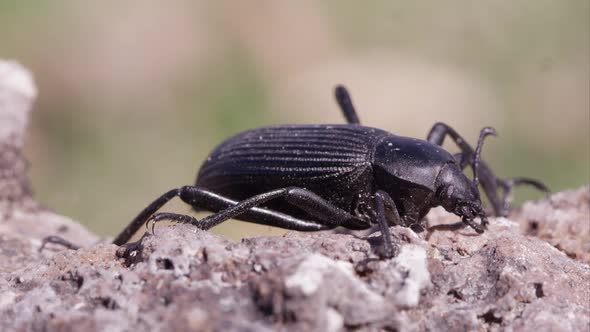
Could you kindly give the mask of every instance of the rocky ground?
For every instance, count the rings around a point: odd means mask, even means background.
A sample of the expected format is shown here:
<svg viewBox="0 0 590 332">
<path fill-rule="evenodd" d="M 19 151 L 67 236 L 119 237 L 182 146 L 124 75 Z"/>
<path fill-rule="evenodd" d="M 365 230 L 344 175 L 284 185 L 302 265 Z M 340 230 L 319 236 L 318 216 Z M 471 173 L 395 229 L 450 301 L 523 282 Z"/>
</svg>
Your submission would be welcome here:
<svg viewBox="0 0 590 332">
<path fill-rule="evenodd" d="M 558 234 L 560 229 L 577 230 L 559 223 L 584 223 L 588 221 L 589 187 L 557 194 L 549 200 L 533 203 L 538 208 L 554 207 L 567 201 L 567 209 L 558 209 L 561 219 L 540 219 L 534 214 L 526 215 L 527 205 L 514 215 L 515 221 L 503 218 L 492 219 L 490 229 L 481 236 L 468 229 L 453 231 L 438 230 L 418 235 L 407 229 L 396 226 L 393 230 L 404 242 L 400 254 L 392 260 L 378 260 L 373 249 L 379 242 L 377 237 L 365 239 L 353 235 L 324 232 L 310 233 L 292 233 L 278 237 L 258 237 L 232 242 L 219 236 L 184 225 L 156 228 L 156 235 L 146 235 L 133 249 L 102 243 L 75 251 L 67 250 L 37 252 L 40 239 L 4 232 L 0 239 L 1 270 L 0 275 L 0 330 L 100 330 L 104 331 L 157 330 L 200 330 L 209 331 L 246 330 L 259 331 L 283 329 L 301 331 L 380 330 L 422 331 L 429 330 L 497 330 L 586 331 L 590 322 L 590 268 L 583 259 L 587 253 L 587 239 L 573 239 L 573 234 Z M 521 230 L 534 217 L 552 235 L 550 242 L 559 238 L 578 243 L 568 252 L 539 237 L 525 234 Z M 436 210 L 430 218 L 454 220 Z M 9 219 L 2 224 L 17 222 Z"/>
<path fill-rule="evenodd" d="M 283 236 L 254 237 L 237 242 L 185 225 L 158 227 L 155 235 L 147 234 L 134 245 L 119 247 L 100 240 L 77 223 L 38 206 L 31 197 L 21 151 L 24 126 L 14 126 L 25 122 L 34 90 L 26 87 L 26 71 L 14 63 L 0 63 L 0 138 L 4 143 L 0 152 L 0 331 L 124 331 L 145 330 L 248 331 L 340 331 L 345 330 L 384 331 L 589 331 L 590 320 L 590 186 L 559 193 L 538 202 L 529 202 L 506 218 L 491 218 L 489 230 L 480 236 L 468 228 L 452 231 L 436 225 L 456 222 L 456 217 L 436 209 L 427 216 L 430 230 L 417 234 L 406 228 L 392 228 L 402 244 L 400 252 L 394 259 L 378 259 L 374 252 L 380 238 L 333 232 L 289 233 Z M 38 252 L 41 240 L 46 235 L 60 235 L 74 242 L 88 245 L 77 251 L 54 247 Z"/>
</svg>

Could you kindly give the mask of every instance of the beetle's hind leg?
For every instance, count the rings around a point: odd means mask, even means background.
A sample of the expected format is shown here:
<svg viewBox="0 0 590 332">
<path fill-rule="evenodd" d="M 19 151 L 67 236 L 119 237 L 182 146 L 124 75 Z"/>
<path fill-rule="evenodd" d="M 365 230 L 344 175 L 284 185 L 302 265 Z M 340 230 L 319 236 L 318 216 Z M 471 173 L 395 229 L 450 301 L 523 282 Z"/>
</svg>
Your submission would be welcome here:
<svg viewBox="0 0 590 332">
<path fill-rule="evenodd" d="M 114 241 L 114 244 L 121 245 L 129 240 L 139 229 L 143 224 L 149 221 L 153 223 L 163 220 L 170 220 L 183 223 L 190 223 L 201 229 L 209 229 L 229 219 L 237 217 L 246 221 L 294 230 L 305 231 L 313 231 L 329 229 L 339 226 L 355 229 L 363 229 L 368 227 L 367 223 L 326 201 L 322 198 L 307 190 L 293 187 L 280 189 L 257 195 L 242 201 L 235 201 L 198 186 L 186 186 L 171 190 L 158 198 L 141 212 L 121 233 Z M 197 209 L 200 209 L 217 212 L 200 220 L 190 216 L 170 213 L 154 213 L 167 202 L 178 195 L 183 201 Z M 310 216 L 310 220 L 304 220 L 260 206 L 269 201 L 278 198 L 283 198 L 289 203 L 300 208 Z"/>
<path fill-rule="evenodd" d="M 187 224 L 191 224 L 198 225 L 199 221 L 198 219 L 192 216 L 174 213 L 164 212 L 160 213 L 156 213 L 151 216 L 148 219 L 145 224 L 148 229 L 151 222 L 151 231 L 154 235 L 154 228 L 156 223 L 160 221 L 166 220 L 171 221 L 176 223 Z"/>
<path fill-rule="evenodd" d="M 229 219 L 237 217 L 249 221 L 285 228 L 297 230 L 316 230 L 332 228 L 340 226 L 355 229 L 362 229 L 368 226 L 364 221 L 333 205 L 314 193 L 305 189 L 294 187 L 282 188 L 257 195 L 241 201 L 234 201 L 197 186 L 186 186 L 180 196 L 182 200 L 194 206 L 217 212 L 191 224 L 203 229 L 209 229 Z M 288 203 L 297 207 L 304 211 L 310 216 L 312 220 L 301 220 L 260 206 L 270 201 L 281 197 Z M 267 218 L 273 216 L 275 218 Z"/>
<path fill-rule="evenodd" d="M 197 210 L 206 210 L 216 212 L 224 210 L 238 204 L 238 202 L 222 196 L 198 186 L 183 186 L 183 187 L 170 190 L 156 199 L 139 213 L 112 242 L 117 245 L 122 245 L 127 242 L 140 228 L 150 220 L 159 221 L 165 219 L 178 222 L 187 222 L 199 226 L 198 220 L 191 216 L 169 213 L 155 213 L 165 204 L 175 197 L 179 197 L 183 201 Z M 304 231 L 314 231 L 326 228 L 315 223 L 302 220 L 274 211 L 262 208 L 253 208 L 244 213 L 245 219 L 262 224 Z M 200 227 L 206 229 L 206 227 Z"/>
<path fill-rule="evenodd" d="M 509 205 L 511 197 L 511 188 L 518 185 L 530 185 L 546 193 L 550 192 L 543 183 L 534 179 L 524 178 L 501 179 L 496 177 L 489 166 L 482 160 L 479 164 L 479 181 L 493 209 L 496 216 L 506 216 L 509 211 Z M 459 135 L 453 128 L 443 123 L 439 122 L 434 125 L 428 134 L 427 141 L 434 144 L 442 146 L 447 135 L 455 142 L 462 152 L 455 155 L 455 158 L 463 170 L 468 165 L 474 168 L 475 151 L 467 142 L 464 138 Z M 500 198 L 499 189 L 503 189 L 503 194 Z"/>
<path fill-rule="evenodd" d="M 148 218 L 164 205 L 172 199 L 180 194 L 180 189 L 172 189 L 167 192 L 159 197 L 155 200 L 138 214 L 119 234 L 113 241 L 113 243 L 120 246 L 129 241 L 131 238 L 141 227 L 148 219 Z"/>
<path fill-rule="evenodd" d="M 343 85 L 336 85 L 334 92 L 336 100 L 348 124 L 360 124 L 360 121 L 348 91 Z"/>
</svg>

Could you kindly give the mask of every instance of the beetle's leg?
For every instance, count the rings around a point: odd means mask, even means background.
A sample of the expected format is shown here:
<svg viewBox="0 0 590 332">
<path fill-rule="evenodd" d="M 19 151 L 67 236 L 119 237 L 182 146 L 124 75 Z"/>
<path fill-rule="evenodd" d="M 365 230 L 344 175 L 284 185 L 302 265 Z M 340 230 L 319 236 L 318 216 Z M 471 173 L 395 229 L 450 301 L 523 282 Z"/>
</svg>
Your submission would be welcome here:
<svg viewBox="0 0 590 332">
<path fill-rule="evenodd" d="M 342 112 L 345 117 L 348 124 L 360 124 L 360 121 L 347 89 L 342 85 L 337 85 L 334 92 L 336 100 Z"/>
<path fill-rule="evenodd" d="M 397 225 L 401 224 L 401 220 L 395 204 L 389 194 L 380 190 L 375 193 L 375 201 L 377 222 L 381 231 L 383 242 L 383 255 L 388 258 L 395 256 L 397 249 L 394 245 L 391 233 L 387 219 L 388 214 L 386 214 L 385 206 L 387 205 L 391 210 L 391 214 L 389 216 L 397 220 L 392 220 L 392 224 Z"/>
<path fill-rule="evenodd" d="M 199 221 L 195 217 L 187 215 L 165 212 L 161 213 L 156 213 L 151 216 L 147 221 L 145 225 L 148 229 L 151 221 L 152 224 L 151 231 L 153 235 L 155 233 L 154 228 L 156 223 L 163 220 L 174 221 L 172 222 L 186 224 L 188 223 L 193 224 L 197 224 Z"/>
<path fill-rule="evenodd" d="M 431 129 L 427 136 L 427 141 L 437 145 L 442 146 L 447 135 L 457 144 L 461 151 L 461 156 L 455 155 L 456 161 L 457 159 L 462 170 L 469 164 L 473 168 L 475 153 L 474 149 L 451 127 L 441 122 L 437 122 Z M 479 177 L 481 185 L 493 208 L 496 215 L 501 215 L 502 211 L 502 203 L 499 198 L 498 195 L 497 179 L 491 170 L 484 161 L 481 161 L 479 165 Z"/>
<path fill-rule="evenodd" d="M 69 249 L 76 250 L 80 248 L 81 247 L 61 237 L 57 236 L 48 236 L 42 239 L 42 243 L 38 250 L 39 252 L 43 251 L 43 250 L 47 244 L 57 244 Z"/>
<path fill-rule="evenodd" d="M 232 205 L 214 214 L 208 216 L 198 221 L 195 225 L 202 229 L 208 229 L 217 225 L 229 219 L 242 216 L 246 214 L 252 214 L 253 211 L 261 210 L 259 206 L 271 200 L 279 198 L 283 198 L 289 203 L 301 209 L 313 217 L 313 222 L 320 225 L 323 229 L 341 226 L 353 229 L 363 229 L 367 227 L 366 223 L 343 210 L 333 205 L 314 193 L 305 189 L 294 187 L 289 187 L 271 191 L 257 195 L 239 202 L 232 202 Z M 280 225 L 274 224 L 270 225 L 286 228 L 293 224 L 293 220 Z M 203 191 L 198 187 L 192 187 L 200 189 L 196 191 Z"/>
<path fill-rule="evenodd" d="M 278 211 L 263 207 L 254 207 L 239 215 L 239 219 L 250 222 L 265 225 L 300 231 L 316 231 L 329 228 L 327 226 L 314 220 L 304 220 Z M 210 191 L 197 186 L 185 186 L 180 197 L 185 202 L 189 204 L 195 208 L 215 212 L 220 212 L 241 203 L 239 201 L 233 200 Z"/>
<path fill-rule="evenodd" d="M 464 159 L 464 153 L 460 152 L 459 153 L 455 153 L 453 156 L 457 164 L 458 164 L 462 167 L 460 168 L 463 169 L 465 168 L 464 163 L 466 166 L 466 162 L 462 159 Z"/>
<path fill-rule="evenodd" d="M 172 189 L 159 197 L 155 200 L 137 215 L 120 233 L 113 241 L 113 243 L 120 246 L 127 242 L 140 228 L 147 220 L 148 218 L 165 204 L 173 198 L 180 194 L 180 189 Z"/>
<path fill-rule="evenodd" d="M 165 219 L 182 222 L 186 222 L 190 217 L 191 223 L 203 229 L 208 229 L 226 220 L 237 216 L 243 220 L 260 224 L 301 231 L 314 231 L 332 228 L 340 225 L 351 229 L 363 229 L 367 226 L 353 216 L 329 203 L 320 197 L 308 191 L 297 188 L 287 188 L 256 196 L 247 200 L 240 202 L 227 198 L 198 186 L 185 186 L 180 188 L 171 190 L 157 199 L 140 213 L 114 240 L 114 244 L 121 245 L 130 239 L 148 219 L 157 221 Z M 208 210 L 216 213 L 199 221 L 193 217 L 175 214 L 154 214 L 158 209 L 175 196 L 179 196 L 183 201 L 197 209 Z M 263 204 L 267 201 L 282 196 L 289 202 L 305 211 L 315 218 L 311 220 L 304 220 L 273 210 L 256 206 Z M 258 200 L 253 204 L 248 202 L 255 198 Z M 281 192 L 278 196 L 275 192 Z M 247 203 L 248 207 L 243 204 Z"/>
<path fill-rule="evenodd" d="M 136 233 L 149 217 L 169 201 L 180 194 L 181 189 L 172 189 L 159 197 L 138 214 L 119 234 L 113 241 L 114 244 L 121 245 L 125 243 Z M 41 249 L 45 246 L 46 243 L 53 243 L 60 244 L 72 249 L 77 246 L 68 241 L 55 236 L 50 236 L 42 240 L 43 241 Z"/>
<path fill-rule="evenodd" d="M 438 122 L 432 127 L 427 136 L 427 141 L 437 145 L 442 146 L 447 135 L 457 144 L 461 151 L 460 153 L 453 155 L 463 170 L 468 165 L 473 166 L 475 155 L 475 151 L 468 142 L 451 127 L 441 122 Z M 485 173 L 489 173 L 488 176 L 494 176 L 488 166 L 482 161 L 479 169 Z M 487 172 L 484 170 L 487 169 Z"/>
<path fill-rule="evenodd" d="M 216 212 L 221 211 L 238 204 L 238 202 L 222 196 L 201 187 L 195 186 L 184 186 L 177 189 L 172 189 L 158 198 L 142 211 L 128 225 L 115 239 L 113 243 L 117 245 L 121 245 L 127 242 L 153 214 L 156 219 L 155 212 L 173 198 L 177 196 L 186 203 L 192 206 L 196 209 L 206 210 Z M 263 208 L 255 207 L 246 212 L 242 216 L 244 220 L 261 224 L 301 231 L 316 231 L 328 228 L 313 221 L 302 220 L 279 212 Z M 183 215 L 176 215 L 179 217 L 174 217 L 168 214 L 169 220 L 181 222 Z M 156 218 L 162 218 L 166 215 L 164 215 Z"/>
<path fill-rule="evenodd" d="M 536 180 L 523 178 L 518 178 L 503 180 L 496 177 L 488 165 L 482 160 L 479 165 L 479 179 L 483 189 L 493 209 L 496 216 L 506 216 L 509 211 L 508 206 L 510 199 L 510 190 L 513 185 L 518 185 L 522 184 L 531 185 L 544 192 L 548 192 L 547 187 L 542 183 Z M 461 151 L 461 156 L 455 155 L 455 158 L 459 163 L 462 169 L 469 165 L 474 169 L 474 163 L 475 151 L 453 128 L 443 123 L 439 122 L 432 127 L 427 137 L 427 141 L 434 144 L 442 146 L 447 135 L 457 144 Z M 499 187 L 504 189 L 504 196 L 500 199 L 498 191 Z M 515 184 L 510 185 L 513 179 Z"/>
<path fill-rule="evenodd" d="M 548 195 L 550 192 L 548 188 L 541 182 L 533 179 L 520 177 L 504 180 L 502 179 L 497 179 L 497 183 L 503 190 L 503 202 L 502 206 L 503 212 L 503 216 L 507 215 L 509 210 L 509 206 L 512 200 L 512 188 L 516 186 L 523 185 L 529 185 L 534 187 L 539 190 L 544 192 Z"/>
</svg>

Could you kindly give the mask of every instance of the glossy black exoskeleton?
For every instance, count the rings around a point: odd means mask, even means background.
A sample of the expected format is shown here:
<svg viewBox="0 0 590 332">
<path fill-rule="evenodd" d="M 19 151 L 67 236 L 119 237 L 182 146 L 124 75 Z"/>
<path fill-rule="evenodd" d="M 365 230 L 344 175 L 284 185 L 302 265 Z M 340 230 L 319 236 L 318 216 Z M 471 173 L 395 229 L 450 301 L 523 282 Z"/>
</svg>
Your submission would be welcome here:
<svg viewBox="0 0 590 332">
<path fill-rule="evenodd" d="M 440 206 L 461 217 L 463 222 L 480 233 L 484 231 L 487 221 L 478 190 L 479 183 L 488 198 L 496 215 L 506 215 L 511 187 L 518 184 L 529 184 L 547 192 L 546 187 L 538 181 L 526 178 L 498 179 L 480 157 L 483 140 L 488 135 L 495 135 L 495 131 L 488 127 L 482 130 L 475 150 L 450 127 L 443 123 L 435 124 L 425 140 L 398 136 L 383 130 L 361 125 L 346 89 L 340 85 L 336 89 L 336 98 L 349 124 L 329 125 L 285 125 L 260 128 L 246 131 L 229 138 L 214 150 L 201 167 L 194 186 L 186 186 L 168 191 L 143 210 L 113 241 L 118 245 L 124 244 L 145 223 L 167 220 L 192 224 L 201 229 L 208 229 L 230 218 L 301 231 L 315 231 L 343 227 L 357 230 L 371 228 L 374 224 L 382 232 L 384 256 L 394 255 L 396 251 L 388 226 L 400 225 L 419 229 L 423 227 L 422 219 L 432 207 Z M 166 202 L 177 196 L 196 210 L 208 210 L 216 213 L 199 220 L 191 216 L 169 213 L 156 213 Z M 447 134 L 460 147 L 461 153 L 452 155 L 441 147 Z M 474 169 L 474 181 L 470 180 L 462 171 L 468 165 Z M 481 223 L 474 223 L 474 218 L 481 218 Z"/>
</svg>

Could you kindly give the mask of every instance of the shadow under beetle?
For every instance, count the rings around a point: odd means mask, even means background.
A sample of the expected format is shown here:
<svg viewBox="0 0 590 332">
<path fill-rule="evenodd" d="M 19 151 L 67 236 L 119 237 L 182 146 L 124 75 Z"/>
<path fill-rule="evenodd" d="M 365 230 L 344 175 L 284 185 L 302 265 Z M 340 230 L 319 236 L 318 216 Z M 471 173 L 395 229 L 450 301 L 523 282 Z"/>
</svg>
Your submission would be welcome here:
<svg viewBox="0 0 590 332">
<path fill-rule="evenodd" d="M 231 218 L 266 225 L 301 231 L 316 231 L 342 227 L 354 230 L 368 229 L 374 226 L 381 232 L 383 241 L 382 255 L 388 257 L 395 255 L 397 249 L 393 242 L 389 226 L 400 225 L 419 230 L 423 228 L 422 219 L 432 207 L 440 206 L 462 218 L 462 222 L 482 234 L 488 222 L 481 201 L 478 188 L 480 183 L 496 215 L 506 216 L 513 185 L 529 184 L 547 193 L 547 188 L 540 182 L 529 178 L 498 179 L 480 156 L 484 137 L 496 134 L 492 127 L 482 129 L 475 151 L 455 130 L 443 123 L 435 123 L 425 140 L 398 136 L 386 131 L 361 125 L 347 90 L 342 85 L 335 88 L 335 96 L 348 124 L 328 125 L 283 125 L 259 128 L 239 133 L 220 144 L 209 156 L 200 169 L 194 186 L 186 186 L 168 191 L 145 208 L 114 240 L 114 244 L 123 245 L 143 224 L 156 223 L 162 220 L 191 224 L 206 230 Z M 164 204 L 176 196 L 196 210 L 208 210 L 216 213 L 199 220 L 191 216 L 172 213 L 156 213 Z M 447 135 L 460 147 L 461 153 L 452 155 L 441 147 Z M 474 179 L 470 180 L 462 171 L 468 165 L 473 169 Z M 481 223 L 475 223 L 475 218 L 480 218 Z"/>
</svg>

